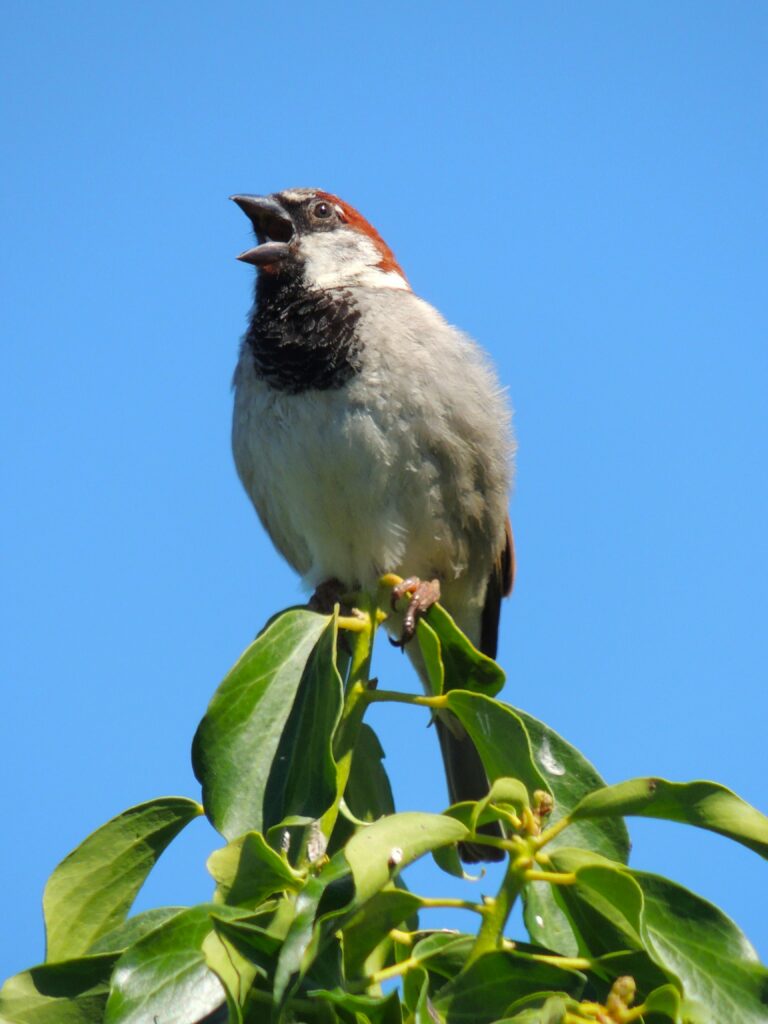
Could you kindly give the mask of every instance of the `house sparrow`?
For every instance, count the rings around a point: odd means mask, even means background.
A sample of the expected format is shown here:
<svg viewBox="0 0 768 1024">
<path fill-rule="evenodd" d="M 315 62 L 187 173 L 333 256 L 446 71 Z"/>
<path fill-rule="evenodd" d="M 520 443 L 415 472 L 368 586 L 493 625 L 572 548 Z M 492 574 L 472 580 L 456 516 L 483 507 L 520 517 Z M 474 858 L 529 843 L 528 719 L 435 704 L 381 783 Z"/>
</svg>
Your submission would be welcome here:
<svg viewBox="0 0 768 1024">
<path fill-rule="evenodd" d="M 232 198 L 251 220 L 258 244 L 237 258 L 258 268 L 255 301 L 234 377 L 233 451 L 238 474 L 275 546 L 311 589 L 334 583 L 347 591 L 374 590 L 384 572 L 410 578 L 395 596 L 411 595 L 403 626 L 407 640 L 417 617 L 437 596 L 474 644 L 495 658 L 501 598 L 511 590 L 514 558 L 507 508 L 514 448 L 508 406 L 494 371 L 480 348 L 414 293 L 388 245 L 356 210 L 332 194 L 314 189 L 292 189 L 266 196 L 237 195 Z M 473 743 L 455 717 L 446 712 L 436 720 L 451 802 L 481 799 L 488 791 L 487 777 Z M 461 856 L 468 861 L 501 859 L 501 850 L 481 844 L 463 844 Z M 407 650 L 418 669 L 421 655 L 413 644 Z"/>
</svg>

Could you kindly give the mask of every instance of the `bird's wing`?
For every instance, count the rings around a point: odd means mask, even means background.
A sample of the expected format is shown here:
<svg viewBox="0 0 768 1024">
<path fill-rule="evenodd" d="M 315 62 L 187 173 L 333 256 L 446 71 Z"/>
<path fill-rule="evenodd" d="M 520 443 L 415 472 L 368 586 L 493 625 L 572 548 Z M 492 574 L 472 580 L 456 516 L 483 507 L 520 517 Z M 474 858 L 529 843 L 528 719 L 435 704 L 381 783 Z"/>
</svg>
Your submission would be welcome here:
<svg viewBox="0 0 768 1024">
<path fill-rule="evenodd" d="M 496 658 L 501 600 L 510 594 L 514 583 L 515 566 L 514 542 L 509 516 L 505 524 L 505 544 L 491 572 L 488 582 L 484 607 L 482 613 L 480 647 L 481 651 L 491 658 Z"/>
</svg>

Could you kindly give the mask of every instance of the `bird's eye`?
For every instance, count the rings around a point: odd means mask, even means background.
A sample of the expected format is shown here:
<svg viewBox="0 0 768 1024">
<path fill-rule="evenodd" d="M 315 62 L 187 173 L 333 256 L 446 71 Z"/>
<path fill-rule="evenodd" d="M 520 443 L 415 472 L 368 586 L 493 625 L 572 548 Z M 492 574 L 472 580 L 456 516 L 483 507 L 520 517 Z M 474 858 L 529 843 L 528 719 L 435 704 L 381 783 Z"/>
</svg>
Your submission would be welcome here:
<svg viewBox="0 0 768 1024">
<path fill-rule="evenodd" d="M 319 219 L 327 219 L 331 217 L 333 212 L 332 205 L 324 201 L 319 201 L 313 205 L 311 213 L 312 212 L 313 216 Z"/>
</svg>

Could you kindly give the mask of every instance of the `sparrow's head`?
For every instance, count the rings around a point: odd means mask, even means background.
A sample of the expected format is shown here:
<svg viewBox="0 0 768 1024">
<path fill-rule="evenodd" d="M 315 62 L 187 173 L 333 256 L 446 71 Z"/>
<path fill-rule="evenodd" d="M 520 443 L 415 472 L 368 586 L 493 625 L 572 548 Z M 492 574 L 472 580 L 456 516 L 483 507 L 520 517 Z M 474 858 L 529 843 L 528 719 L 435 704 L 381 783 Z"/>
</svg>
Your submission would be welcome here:
<svg viewBox="0 0 768 1024">
<path fill-rule="evenodd" d="M 259 244 L 237 256 L 240 260 L 255 265 L 263 274 L 299 278 L 309 287 L 329 288 L 352 284 L 379 287 L 409 289 L 408 283 L 392 252 L 374 228 L 353 208 L 332 194 L 317 189 L 291 189 L 267 196 L 235 195 L 231 197 L 251 220 Z"/>
</svg>

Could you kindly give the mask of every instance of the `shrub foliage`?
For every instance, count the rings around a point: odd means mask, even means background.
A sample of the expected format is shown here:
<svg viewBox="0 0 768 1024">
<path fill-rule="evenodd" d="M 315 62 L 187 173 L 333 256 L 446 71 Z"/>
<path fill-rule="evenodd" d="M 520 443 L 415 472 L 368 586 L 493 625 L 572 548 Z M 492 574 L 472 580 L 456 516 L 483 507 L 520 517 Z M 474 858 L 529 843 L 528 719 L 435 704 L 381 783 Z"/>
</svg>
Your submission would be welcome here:
<svg viewBox="0 0 768 1024">
<path fill-rule="evenodd" d="M 92 834 L 55 869 L 44 891 L 47 961 L 8 980 L 0 993 L 0 1020 L 13 1024 L 247 1024 L 253 1022 L 321 1024 L 630 1024 L 757 1024 L 768 1020 L 768 975 L 741 930 L 718 909 L 672 880 L 630 869 L 624 815 L 662 818 L 718 832 L 766 857 L 768 853 L 768 819 L 734 794 L 713 782 L 674 783 L 647 777 L 608 787 L 580 753 L 544 724 L 496 698 L 504 680 L 501 668 L 474 649 L 439 605 L 419 625 L 417 636 L 432 692 L 419 697 L 380 688 L 370 677 L 371 652 L 387 595 L 384 583 L 377 600 L 362 598 L 360 612 L 343 617 L 293 607 L 272 619 L 219 686 L 193 741 L 193 765 L 202 787 L 202 805 L 183 797 L 158 798 L 123 812 Z M 370 705 L 384 700 L 457 716 L 475 742 L 492 784 L 486 800 L 449 807 L 444 813 L 396 813 L 378 738 L 363 716 Z M 204 812 L 226 842 L 206 862 L 214 884 L 210 902 L 192 907 L 163 907 L 128 916 L 135 896 L 163 850 L 190 821 Z M 493 819 L 502 823 L 506 838 L 481 838 L 502 848 L 506 857 L 501 884 L 493 898 L 425 898 L 407 889 L 401 873 L 413 860 L 430 855 L 437 871 L 463 876 L 456 846 Z M 436 908 L 458 907 L 467 913 L 464 932 L 429 927 Z M 528 937 L 505 935 L 510 911 L 520 898 Z"/>
</svg>

